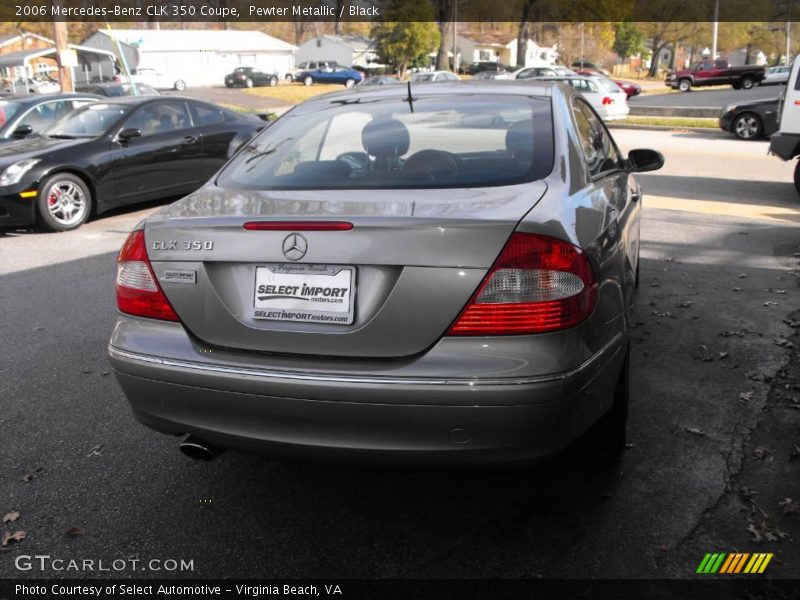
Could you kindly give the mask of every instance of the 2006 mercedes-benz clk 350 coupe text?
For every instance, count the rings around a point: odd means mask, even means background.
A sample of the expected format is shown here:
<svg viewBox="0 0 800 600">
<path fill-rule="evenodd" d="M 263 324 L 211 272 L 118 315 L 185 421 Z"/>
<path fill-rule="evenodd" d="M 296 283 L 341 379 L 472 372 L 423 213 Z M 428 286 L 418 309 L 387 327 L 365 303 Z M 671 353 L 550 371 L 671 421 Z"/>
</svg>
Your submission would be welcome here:
<svg viewBox="0 0 800 600">
<path fill-rule="evenodd" d="M 277 454 L 400 463 L 473 465 L 524 462 L 554 454 L 599 421 L 597 439 L 610 450 L 624 446 L 627 403 L 629 316 L 638 270 L 641 189 L 630 173 L 661 168 L 663 157 L 653 150 L 634 150 L 624 159 L 596 112 L 563 83 L 465 82 L 379 87 L 327 95 L 294 108 L 251 141 L 204 188 L 153 214 L 132 232 L 119 254 L 116 287 L 120 314 L 109 344 L 110 360 L 138 421 L 166 433 L 191 435 L 183 450 L 196 457 L 212 457 L 214 448 L 242 448 Z"/>
</svg>

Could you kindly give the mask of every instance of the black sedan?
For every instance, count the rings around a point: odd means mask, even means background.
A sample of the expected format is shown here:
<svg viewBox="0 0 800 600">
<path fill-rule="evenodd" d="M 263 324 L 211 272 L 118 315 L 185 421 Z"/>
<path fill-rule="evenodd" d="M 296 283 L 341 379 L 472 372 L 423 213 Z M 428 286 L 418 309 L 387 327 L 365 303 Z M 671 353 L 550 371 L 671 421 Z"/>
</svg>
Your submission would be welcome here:
<svg viewBox="0 0 800 600">
<path fill-rule="evenodd" d="M 121 97 L 113 100 L 92 103 L 77 109 L 56 123 L 40 137 L 17 141 L 0 146 L 0 226 L 33 224 L 37 219 L 47 230 L 62 231 L 78 228 L 89 216 L 126 204 L 191 193 L 212 176 L 226 161 L 229 156 L 266 124 L 255 116 L 242 115 L 208 103 L 176 97 Z"/>
<path fill-rule="evenodd" d="M 231 73 L 225 76 L 224 80 L 225 86 L 229 88 L 241 86 L 250 88 L 256 86 L 277 86 L 279 78 L 277 74 L 263 72 L 253 67 L 238 67 Z"/>
<path fill-rule="evenodd" d="M 779 98 L 767 100 L 757 100 L 741 102 L 727 106 L 722 111 L 719 118 L 720 128 L 733 134 L 740 139 L 747 140 L 758 139 L 772 135 L 778 130 L 777 118 L 779 111 Z"/>
<path fill-rule="evenodd" d="M 50 95 L 11 95 L 0 98 L 0 144 L 24 138 L 39 133 L 76 108 L 100 99 L 100 96 L 89 94 L 54 94 Z"/>
</svg>

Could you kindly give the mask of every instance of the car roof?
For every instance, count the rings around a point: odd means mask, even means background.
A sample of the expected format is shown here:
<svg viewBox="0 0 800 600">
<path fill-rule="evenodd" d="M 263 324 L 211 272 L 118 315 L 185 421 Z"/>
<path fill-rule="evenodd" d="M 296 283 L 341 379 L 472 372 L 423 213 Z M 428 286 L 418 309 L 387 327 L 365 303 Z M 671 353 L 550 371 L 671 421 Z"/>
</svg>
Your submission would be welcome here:
<svg viewBox="0 0 800 600">
<path fill-rule="evenodd" d="M 101 104 L 142 104 L 160 101 L 171 100 L 185 101 L 194 99 L 185 97 L 169 95 L 170 96 L 154 96 L 150 95 L 146 96 L 137 96 L 127 95 L 125 96 L 101 97 Z"/>
</svg>

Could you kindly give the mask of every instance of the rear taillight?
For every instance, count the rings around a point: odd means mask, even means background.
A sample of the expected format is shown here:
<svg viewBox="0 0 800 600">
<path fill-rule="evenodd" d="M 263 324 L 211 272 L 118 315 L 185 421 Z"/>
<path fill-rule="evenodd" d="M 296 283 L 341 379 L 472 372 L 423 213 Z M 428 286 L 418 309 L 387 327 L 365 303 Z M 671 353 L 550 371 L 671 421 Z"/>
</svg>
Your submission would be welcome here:
<svg viewBox="0 0 800 600">
<path fill-rule="evenodd" d="M 448 331 L 448 335 L 499 335 L 540 333 L 568 328 L 583 322 L 593 312 L 597 297 L 597 282 L 586 255 L 574 245 L 554 238 L 524 233 L 514 233 L 493 265 L 475 294 Z"/>
<path fill-rule="evenodd" d="M 614 99 L 610 97 L 604 97 L 602 100 L 602 104 L 605 105 L 610 105 L 615 103 Z"/>
<path fill-rule="evenodd" d="M 117 258 L 116 295 L 118 309 L 124 313 L 138 316 L 171 321 L 179 321 L 178 317 L 165 295 L 158 284 L 147 256 L 144 233 L 141 229 L 130 234 L 121 249 Z"/>
</svg>

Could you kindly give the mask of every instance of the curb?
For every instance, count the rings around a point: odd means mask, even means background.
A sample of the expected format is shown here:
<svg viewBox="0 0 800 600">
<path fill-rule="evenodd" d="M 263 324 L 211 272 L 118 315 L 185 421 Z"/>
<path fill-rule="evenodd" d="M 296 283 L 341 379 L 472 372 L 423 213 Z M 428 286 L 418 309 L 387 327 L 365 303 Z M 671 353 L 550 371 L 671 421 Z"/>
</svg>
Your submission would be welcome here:
<svg viewBox="0 0 800 600">
<path fill-rule="evenodd" d="M 725 137 L 731 134 L 720 129 L 713 128 L 695 127 L 669 126 L 638 124 L 628 124 L 609 122 L 605 124 L 610 128 L 652 131 L 687 131 L 695 133 L 702 133 Z"/>
<path fill-rule="evenodd" d="M 631 116 L 670 117 L 701 118 L 718 118 L 723 107 L 687 107 L 641 106 L 629 103 L 630 111 Z"/>
</svg>

